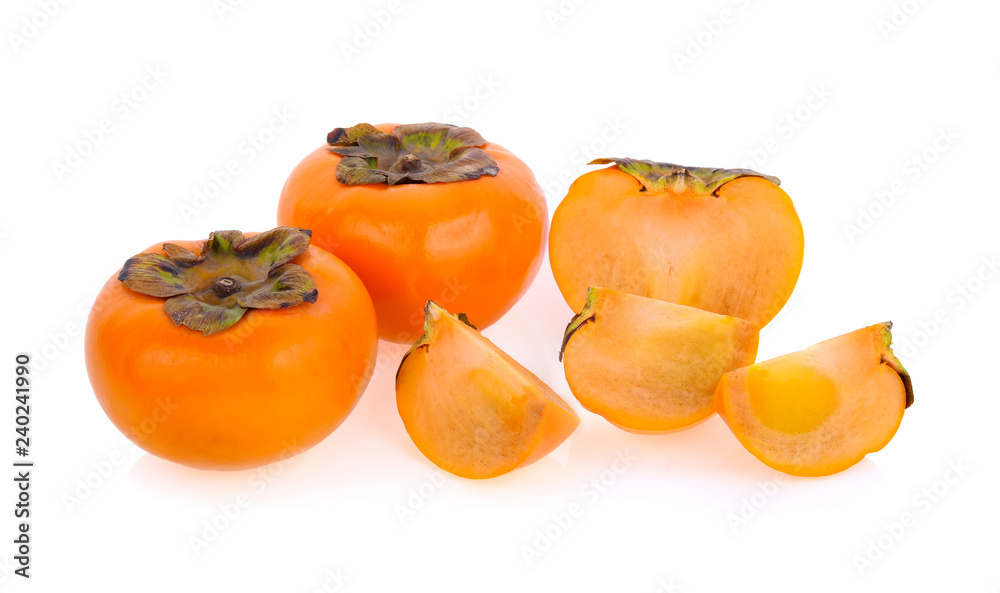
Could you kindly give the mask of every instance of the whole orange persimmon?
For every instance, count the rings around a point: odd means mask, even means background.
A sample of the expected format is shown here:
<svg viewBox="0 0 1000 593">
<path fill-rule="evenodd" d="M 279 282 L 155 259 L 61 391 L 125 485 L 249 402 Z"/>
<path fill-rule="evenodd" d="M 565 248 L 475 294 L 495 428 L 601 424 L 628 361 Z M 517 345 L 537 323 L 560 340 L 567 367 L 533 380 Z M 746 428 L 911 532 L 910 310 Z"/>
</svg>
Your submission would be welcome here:
<svg viewBox="0 0 1000 593">
<path fill-rule="evenodd" d="M 360 279 L 339 259 L 309 244 L 308 230 L 280 228 L 246 237 L 237 231 L 217 231 L 207 241 L 164 243 L 131 258 L 103 288 L 88 319 L 85 342 L 87 368 L 97 399 L 112 422 L 138 446 L 157 456 L 192 467 L 215 470 L 248 468 L 277 461 L 304 451 L 328 436 L 351 412 L 370 379 L 378 344 L 374 307 Z"/>
<path fill-rule="evenodd" d="M 544 195 L 529 167 L 505 148 L 487 141 L 472 129 L 441 124 L 383 125 L 359 124 L 350 128 L 338 128 L 328 134 L 327 144 L 314 150 L 292 171 L 282 191 L 277 217 L 280 224 L 313 229 L 313 242 L 341 258 L 361 277 L 375 304 L 381 338 L 411 344 L 423 333 L 424 305 L 430 299 L 453 310 L 465 311 L 474 324 L 485 328 L 499 319 L 524 293 L 539 269 L 547 234 L 548 216 Z"/>
</svg>

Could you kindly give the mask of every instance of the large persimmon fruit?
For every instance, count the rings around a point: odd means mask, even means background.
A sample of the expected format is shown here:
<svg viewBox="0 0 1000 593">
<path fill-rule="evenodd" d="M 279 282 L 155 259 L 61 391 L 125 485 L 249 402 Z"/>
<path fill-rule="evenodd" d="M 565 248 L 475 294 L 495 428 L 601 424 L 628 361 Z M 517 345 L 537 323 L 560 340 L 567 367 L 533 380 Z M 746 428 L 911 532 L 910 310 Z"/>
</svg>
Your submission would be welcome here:
<svg viewBox="0 0 1000 593">
<path fill-rule="evenodd" d="M 601 286 L 744 319 L 762 326 L 771 320 L 789 298 L 799 275 L 803 257 L 803 232 L 789 196 L 778 186 L 779 180 L 747 170 L 693 168 L 642 160 L 614 158 L 594 160 L 591 164 L 615 164 L 610 167 L 586 173 L 576 180 L 554 213 L 549 243 L 551 269 L 564 298 L 574 312 L 583 308 L 589 286 Z"/>
<path fill-rule="evenodd" d="M 562 354 L 566 379 L 572 392 L 585 408 L 604 417 L 618 427 L 632 432 L 655 433 L 680 429 L 704 420 L 715 412 L 715 390 L 723 374 L 752 363 L 757 353 L 758 331 L 755 325 L 744 320 L 596 286 L 589 291 L 586 306 L 570 322 L 565 333 Z"/>
<path fill-rule="evenodd" d="M 316 149 L 295 167 L 282 190 L 278 211 L 279 224 L 313 229 L 313 241 L 345 261 L 363 280 L 376 306 L 381 338 L 411 344 L 422 334 L 424 304 L 430 299 L 467 314 L 474 324 L 485 328 L 499 319 L 523 294 L 539 270 L 549 219 L 544 195 L 529 167 L 502 146 L 488 142 L 471 128 L 429 123 L 408 125 L 361 125 L 336 129 L 328 135 L 327 144 Z"/>
<path fill-rule="evenodd" d="M 719 383 L 716 396 L 717 411 L 743 445 L 755 456 L 769 466 L 786 473 L 801 476 L 824 476 L 852 467 L 869 453 L 882 449 L 896 433 L 905 409 L 914 402 L 910 377 L 891 350 L 891 323 L 881 323 L 821 342 L 804 350 L 752 365 L 726 374 Z"/>
<path fill-rule="evenodd" d="M 255 236 L 230 230 L 212 233 L 207 241 L 163 243 L 129 259 L 117 275 L 104 286 L 88 319 L 85 342 L 87 368 L 96 397 L 112 422 L 137 445 L 154 455 L 192 467 L 218 470 L 251 468 L 301 453 L 329 435 L 353 409 L 371 377 L 377 346 L 375 310 L 359 278 L 341 260 L 311 245 L 308 231 L 281 227 Z"/>
<path fill-rule="evenodd" d="M 431 461 L 446 471 L 465 478 L 489 478 L 501 475 L 542 458 L 566 439 L 579 425 L 579 417 L 561 398 L 537 377 L 480 334 L 464 314 L 454 316 L 432 302 L 426 304 L 425 332 L 403 358 L 396 377 L 397 407 L 407 432 L 418 449 Z"/>
</svg>

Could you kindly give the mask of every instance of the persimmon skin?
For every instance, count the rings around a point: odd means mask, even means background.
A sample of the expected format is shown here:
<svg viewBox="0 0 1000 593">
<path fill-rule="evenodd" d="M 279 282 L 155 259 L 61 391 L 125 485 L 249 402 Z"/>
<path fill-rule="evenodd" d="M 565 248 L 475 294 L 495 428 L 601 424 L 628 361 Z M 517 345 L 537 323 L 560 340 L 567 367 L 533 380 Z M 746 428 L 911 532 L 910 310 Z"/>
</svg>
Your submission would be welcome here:
<svg viewBox="0 0 1000 593">
<path fill-rule="evenodd" d="M 804 248 L 802 227 L 788 195 L 778 186 L 760 177 L 741 177 L 724 184 L 716 191 L 718 195 L 643 191 L 639 180 L 613 166 L 584 174 L 575 181 L 554 213 L 549 241 L 550 265 L 563 297 L 575 312 L 583 307 L 590 286 L 601 286 L 744 319 L 763 327 L 775 316 L 791 295 L 801 268 Z"/>
<path fill-rule="evenodd" d="M 424 304 L 431 299 L 452 310 L 465 312 L 473 323 L 482 329 L 496 322 L 524 294 L 540 268 L 549 227 L 545 196 L 527 165 L 503 147 L 489 142 L 482 148 L 494 158 L 501 169 L 496 176 L 446 183 L 345 185 L 336 180 L 336 169 L 341 157 L 321 146 L 308 155 L 292 171 L 281 193 L 277 217 L 279 224 L 312 229 L 312 242 L 339 257 L 361 277 L 376 307 L 381 338 L 400 343 L 413 343 L 422 333 Z M 380 124 L 376 127 L 390 133 L 396 124 Z"/>
<path fill-rule="evenodd" d="M 141 448 L 154 455 L 190 467 L 213 470 L 246 469 L 278 461 L 307 450 L 328 436 L 352 411 L 372 375 L 378 342 L 374 308 L 359 278 L 343 262 L 319 248 L 313 247 L 292 261 L 309 271 L 318 290 L 318 301 L 283 309 L 249 309 L 234 326 L 210 336 L 173 323 L 164 309 L 164 300 L 127 289 L 114 275 L 104 286 L 88 319 L 85 340 L 86 366 L 97 399 L 113 424 Z M 202 242 L 172 241 L 198 254 Z M 159 243 L 145 252 L 161 252 Z"/>
</svg>

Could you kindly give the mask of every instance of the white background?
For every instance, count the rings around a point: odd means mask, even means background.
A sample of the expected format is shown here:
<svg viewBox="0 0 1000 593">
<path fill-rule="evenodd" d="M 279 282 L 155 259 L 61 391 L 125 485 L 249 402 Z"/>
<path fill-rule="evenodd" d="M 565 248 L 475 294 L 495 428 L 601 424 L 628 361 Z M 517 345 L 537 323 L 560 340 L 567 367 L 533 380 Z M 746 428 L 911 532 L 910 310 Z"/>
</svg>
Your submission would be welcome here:
<svg viewBox="0 0 1000 593">
<path fill-rule="evenodd" d="M 89 583 L 110 591 L 515 591 L 997 591 L 1000 587 L 997 348 L 997 273 L 983 263 L 998 258 L 996 186 L 998 75 L 995 2 L 909 0 L 656 2 L 524 0 L 485 3 L 412 0 L 357 2 L 245 2 L 220 13 L 221 2 L 68 2 L 48 17 L 37 0 L 7 0 L 3 7 L 0 255 L 4 268 L 2 354 L 9 384 L 17 351 L 34 351 L 32 580 L 11 576 L 14 486 L 8 478 L 0 489 L 0 588 L 57 591 Z M 362 122 L 444 121 L 471 126 L 531 164 L 553 208 L 590 157 L 625 156 L 720 167 L 748 166 L 778 177 L 795 202 L 806 236 L 805 264 L 793 299 L 761 335 L 759 361 L 883 320 L 895 321 L 896 348 L 913 376 L 916 398 L 893 442 L 850 470 L 824 479 L 782 479 L 745 451 L 717 417 L 683 433 L 651 437 L 626 434 L 580 408 L 567 389 L 556 354 L 570 311 L 558 295 L 547 261 L 527 296 L 486 335 L 549 383 L 579 410 L 584 422 L 566 444 L 535 465 L 487 482 L 445 478 L 411 444 L 395 410 L 392 379 L 402 348 L 383 345 L 377 374 L 353 415 L 327 441 L 286 464 L 251 472 L 209 473 L 180 467 L 134 450 L 106 418 L 89 388 L 80 335 L 91 299 L 127 257 L 155 242 L 204 238 L 214 229 L 263 230 L 274 226 L 277 197 L 287 174 L 332 128 Z M 14 461 L 13 396 L 8 388 L 0 416 L 4 458 Z M 200 554 L 190 544 L 213 521 L 225 528 Z M 584 513 L 563 528 L 565 512 L 577 502 Z M 613 473 L 617 453 L 632 459 L 624 472 Z M 223 513 L 238 500 L 249 501 L 232 520 Z M 239 171 L 227 181 L 220 174 L 232 160 Z M 272 117 L 275 109 L 292 115 L 287 126 Z M 88 154 L 67 166 L 70 147 Z M 914 515 L 908 527 L 895 527 L 905 512 Z M 546 548 L 529 563 L 524 550 Z"/>
</svg>

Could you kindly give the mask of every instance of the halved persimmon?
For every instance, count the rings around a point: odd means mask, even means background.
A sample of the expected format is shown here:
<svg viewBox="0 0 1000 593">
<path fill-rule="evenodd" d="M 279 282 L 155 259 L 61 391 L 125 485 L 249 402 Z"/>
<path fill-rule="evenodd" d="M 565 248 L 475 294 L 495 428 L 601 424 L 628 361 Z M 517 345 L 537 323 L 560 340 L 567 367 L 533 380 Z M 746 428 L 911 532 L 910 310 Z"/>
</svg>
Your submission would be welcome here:
<svg viewBox="0 0 1000 593">
<path fill-rule="evenodd" d="M 666 163 L 617 158 L 595 160 L 592 164 L 615 163 L 610 167 L 584 174 L 575 181 L 554 213 L 549 241 L 551 269 L 564 298 L 574 312 L 583 308 L 589 286 L 602 286 L 748 320 L 762 327 L 784 306 L 796 283 L 803 259 L 803 232 L 789 196 L 778 185 L 778 179 L 747 170 L 692 168 Z"/>
<path fill-rule="evenodd" d="M 463 313 L 455 317 L 431 301 L 425 307 L 425 332 L 403 358 L 396 377 L 397 407 L 407 432 L 418 449 L 431 461 L 446 471 L 465 478 L 489 478 L 501 475 L 542 458 L 569 437 L 579 424 L 579 417 L 550 387 L 479 333 Z"/>
<path fill-rule="evenodd" d="M 905 409 L 914 402 L 910 377 L 891 350 L 891 323 L 880 323 L 822 342 L 806 349 L 734 371 L 725 375 L 718 386 L 716 401 L 719 413 L 743 445 L 762 462 L 785 473 L 801 476 L 823 476 L 844 470 L 856 464 L 868 454 L 882 449 L 896 433 Z"/>
<path fill-rule="evenodd" d="M 571 321 L 565 333 L 562 354 L 566 378 L 572 392 L 585 408 L 604 417 L 620 428 L 634 432 L 663 432 L 686 427 L 705 419 L 715 412 L 715 391 L 722 374 L 752 363 L 757 353 L 758 331 L 755 325 L 744 320 L 604 288 L 590 288 L 585 307 Z"/>
<path fill-rule="evenodd" d="M 313 229 L 313 242 L 342 259 L 361 277 L 375 304 L 381 338 L 401 343 L 412 343 L 421 335 L 424 304 L 430 299 L 467 314 L 474 323 L 484 328 L 498 320 L 525 292 L 540 268 L 548 226 L 548 215 L 545 197 L 530 168 L 507 149 L 487 141 L 471 128 L 432 123 L 400 125 L 358 125 L 331 131 L 325 144 L 306 156 L 289 175 L 281 194 L 278 212 L 279 224 Z"/>
<path fill-rule="evenodd" d="M 88 319 L 85 341 L 87 370 L 98 401 L 114 425 L 141 448 L 157 456 L 192 467 L 217 470 L 243 469 L 266 464 L 303 452 L 329 435 L 352 411 L 372 375 L 377 345 L 375 310 L 359 278 L 344 263 L 323 250 L 309 245 L 309 232 L 289 227 L 254 235 L 231 231 L 213 232 L 207 241 L 181 241 L 154 246 L 126 261 L 119 273 L 105 284 Z"/>
</svg>

